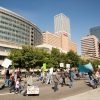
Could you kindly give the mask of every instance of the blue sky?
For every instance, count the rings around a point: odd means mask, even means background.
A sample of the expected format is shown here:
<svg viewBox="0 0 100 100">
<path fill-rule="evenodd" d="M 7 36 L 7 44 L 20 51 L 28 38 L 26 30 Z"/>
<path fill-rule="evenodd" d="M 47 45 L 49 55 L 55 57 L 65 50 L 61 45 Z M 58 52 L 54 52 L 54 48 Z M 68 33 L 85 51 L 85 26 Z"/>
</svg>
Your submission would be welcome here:
<svg viewBox="0 0 100 100">
<path fill-rule="evenodd" d="M 3 7 L 4 7 L 17 13 L 26 18 L 34 23 L 43 31 L 47 31 L 54 32 L 54 15 L 58 14 L 59 13 L 63 13 L 70 18 L 71 30 L 71 32 L 72 40 L 77 43 L 77 48 L 78 54 L 81 54 L 81 43 L 80 41 L 81 37 L 86 35 L 89 34 L 89 30 L 91 27 L 100 26 L 100 0 L 0 0 L 0 6 Z"/>
</svg>

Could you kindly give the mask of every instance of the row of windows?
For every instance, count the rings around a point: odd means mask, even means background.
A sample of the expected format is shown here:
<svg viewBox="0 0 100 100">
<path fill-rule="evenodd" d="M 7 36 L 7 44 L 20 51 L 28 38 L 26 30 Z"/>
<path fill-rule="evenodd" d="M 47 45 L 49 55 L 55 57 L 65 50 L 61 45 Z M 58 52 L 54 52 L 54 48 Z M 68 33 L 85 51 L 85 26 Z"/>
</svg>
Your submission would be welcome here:
<svg viewBox="0 0 100 100">
<path fill-rule="evenodd" d="M 12 34 L 8 33 L 5 31 L 0 30 L 0 35 L 1 39 L 4 39 L 16 42 L 22 44 L 29 44 L 29 38 L 26 37 L 26 38 L 22 36 L 23 37 L 16 35 L 18 34 Z M 42 41 L 42 37 L 37 35 L 35 37 L 31 38 L 31 42 L 33 43 L 34 41 L 34 45 L 36 42 L 36 44 L 40 44 Z"/>
<path fill-rule="evenodd" d="M 21 39 L 18 39 L 12 38 L 13 39 L 11 40 L 11 38 L 7 37 L 3 36 L 0 35 L 0 39 L 11 41 L 16 42 L 14 43 L 23 44 L 29 45 L 29 42 L 25 41 L 26 40 L 22 41 Z"/>
<path fill-rule="evenodd" d="M 0 17 L 3 19 L 7 20 L 7 21 L 19 24 L 22 26 L 23 26 L 29 29 L 30 27 L 29 26 L 24 23 L 26 22 L 21 21 L 18 19 L 6 14 L 4 14 Z"/>
<path fill-rule="evenodd" d="M 15 17 L 7 14 L 5 13 L 1 13 L 0 16 L 1 19 L 0 24 L 0 38 L 3 39 L 4 39 L 16 42 L 22 44 L 29 44 L 30 42 L 30 38 L 31 38 L 32 42 L 40 44 L 42 40 L 42 35 L 40 31 L 38 30 L 36 29 L 38 28 L 33 27 L 29 24 L 21 19 L 16 17 L 15 15 Z M 30 36 L 30 32 L 32 36 L 33 35 L 34 36 L 30 37 Z"/>
<path fill-rule="evenodd" d="M 22 30 L 26 32 L 30 32 L 30 31 L 27 27 L 27 29 L 24 27 L 22 27 L 18 25 L 9 23 L 1 20 L 0 23 L 2 23 L 2 24 L 10 27 L 14 29 L 17 28 L 15 29 L 19 29 Z M 15 31 L 16 30 L 14 30 L 14 31 Z"/>
<path fill-rule="evenodd" d="M 22 36 L 30 37 L 28 36 L 30 36 L 29 33 L 23 31 L 12 29 L 12 28 L 0 25 L 0 28 L 8 31 L 9 33 L 7 34 L 12 33 L 16 33 L 20 35 L 22 34 Z"/>
<path fill-rule="evenodd" d="M 23 41 L 29 42 L 29 38 L 25 37 L 22 36 L 22 37 L 16 34 L 11 34 L 4 31 L 0 30 L 0 36 L 5 39 L 13 41 L 19 40 L 18 41 L 20 40 L 23 44 L 25 42 Z M 7 36 L 7 34 L 8 34 L 8 35 Z"/>
<path fill-rule="evenodd" d="M 4 47 L 0 47 L 0 51 L 7 52 L 8 52 L 12 49 L 10 48 Z"/>
</svg>

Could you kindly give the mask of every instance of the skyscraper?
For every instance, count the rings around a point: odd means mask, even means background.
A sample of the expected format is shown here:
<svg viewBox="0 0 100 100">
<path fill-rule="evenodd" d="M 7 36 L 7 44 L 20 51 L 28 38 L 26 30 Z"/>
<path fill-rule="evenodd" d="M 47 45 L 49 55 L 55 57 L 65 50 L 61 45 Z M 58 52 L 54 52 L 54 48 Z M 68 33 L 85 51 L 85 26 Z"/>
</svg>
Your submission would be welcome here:
<svg viewBox="0 0 100 100">
<path fill-rule="evenodd" d="M 54 25 L 55 33 L 57 34 L 62 33 L 62 32 L 70 38 L 71 38 L 70 29 L 70 22 L 69 18 L 62 13 L 55 15 L 54 18 Z"/>
<path fill-rule="evenodd" d="M 91 35 L 95 35 L 99 40 L 100 43 L 100 26 L 95 26 L 97 27 L 90 28 L 90 33 Z"/>
</svg>

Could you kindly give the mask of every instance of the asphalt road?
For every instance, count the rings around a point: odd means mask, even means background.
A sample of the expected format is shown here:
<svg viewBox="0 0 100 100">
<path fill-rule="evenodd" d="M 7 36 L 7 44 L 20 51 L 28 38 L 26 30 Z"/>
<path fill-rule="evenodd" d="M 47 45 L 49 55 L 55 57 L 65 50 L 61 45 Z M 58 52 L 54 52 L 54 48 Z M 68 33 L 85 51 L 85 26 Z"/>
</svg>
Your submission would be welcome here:
<svg viewBox="0 0 100 100">
<path fill-rule="evenodd" d="M 40 91 L 40 95 L 38 96 L 23 96 L 20 94 L 11 94 L 10 95 L 9 90 L 10 89 L 6 88 L 2 90 L 0 90 L 0 100 L 57 100 L 67 97 L 71 96 L 85 92 L 89 90 L 92 90 L 92 88 L 86 85 L 84 81 L 85 80 L 77 80 L 74 85 L 74 87 L 70 88 L 67 86 L 63 86 L 62 88 L 59 84 L 59 90 L 56 92 L 55 92 L 51 89 L 51 85 L 47 85 L 43 84 L 40 82 L 37 83 L 38 87 L 39 85 Z"/>
</svg>

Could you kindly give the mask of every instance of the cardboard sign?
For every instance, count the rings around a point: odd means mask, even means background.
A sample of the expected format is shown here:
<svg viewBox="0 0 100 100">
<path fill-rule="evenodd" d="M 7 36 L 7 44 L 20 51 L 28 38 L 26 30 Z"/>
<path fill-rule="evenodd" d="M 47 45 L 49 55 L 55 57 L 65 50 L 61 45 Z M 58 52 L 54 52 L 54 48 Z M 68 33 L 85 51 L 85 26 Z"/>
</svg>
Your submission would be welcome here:
<svg viewBox="0 0 100 100">
<path fill-rule="evenodd" d="M 60 67 L 64 67 L 64 63 L 60 63 Z"/>
<path fill-rule="evenodd" d="M 11 60 L 7 58 L 5 59 L 4 60 L 2 64 L 3 67 L 8 68 L 10 64 L 11 66 L 12 64 L 12 60 Z"/>
<path fill-rule="evenodd" d="M 66 64 L 66 68 L 69 69 L 70 69 L 70 64 Z"/>
<path fill-rule="evenodd" d="M 52 66 L 49 70 L 50 72 L 48 73 L 53 74 L 53 68 Z"/>
<path fill-rule="evenodd" d="M 100 69 L 100 65 L 98 65 L 99 70 Z"/>
<path fill-rule="evenodd" d="M 27 94 L 39 94 L 39 87 L 37 86 L 27 86 Z"/>
</svg>

